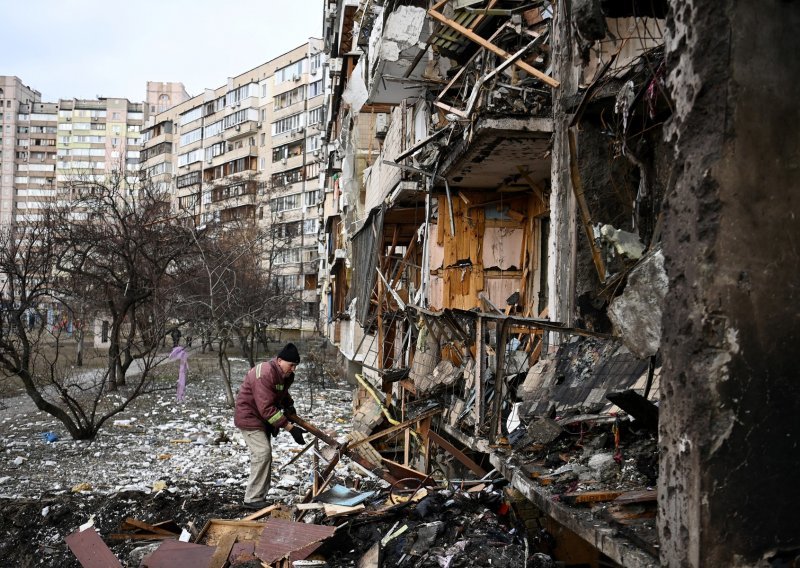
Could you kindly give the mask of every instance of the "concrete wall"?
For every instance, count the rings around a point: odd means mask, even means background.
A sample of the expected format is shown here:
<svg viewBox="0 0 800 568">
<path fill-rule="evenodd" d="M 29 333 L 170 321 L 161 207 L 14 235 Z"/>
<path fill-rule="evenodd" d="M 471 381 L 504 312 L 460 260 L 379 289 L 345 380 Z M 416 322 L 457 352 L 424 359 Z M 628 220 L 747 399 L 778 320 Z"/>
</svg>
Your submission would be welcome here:
<svg viewBox="0 0 800 568">
<path fill-rule="evenodd" d="M 795 511 L 800 499 L 797 471 L 798 441 L 800 433 L 800 384 L 797 380 L 798 294 L 800 222 L 797 217 L 800 155 L 796 125 L 800 123 L 800 63 L 795 55 L 800 51 L 800 5 L 772 0 L 760 3 L 732 0 L 712 2 L 673 0 L 668 44 L 669 87 L 674 100 L 674 116 L 666 134 L 676 150 L 677 185 L 669 197 L 664 236 L 666 267 L 670 282 L 664 321 L 664 396 L 661 408 L 660 525 L 662 560 L 666 566 L 762 566 L 780 550 L 791 550 L 790 559 L 800 550 Z"/>
</svg>

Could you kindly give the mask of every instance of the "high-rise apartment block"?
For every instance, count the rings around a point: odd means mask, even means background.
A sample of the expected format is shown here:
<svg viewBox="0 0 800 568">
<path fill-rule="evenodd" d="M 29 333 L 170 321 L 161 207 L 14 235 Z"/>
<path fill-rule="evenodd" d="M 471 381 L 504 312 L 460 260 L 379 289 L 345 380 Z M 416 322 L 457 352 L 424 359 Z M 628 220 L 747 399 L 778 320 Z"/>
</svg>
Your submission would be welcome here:
<svg viewBox="0 0 800 568">
<path fill-rule="evenodd" d="M 297 291 L 302 297 L 303 309 L 296 321 L 285 322 L 285 328 L 307 333 L 316 329 L 318 322 L 318 271 L 321 194 L 319 177 L 321 137 L 323 130 L 326 81 L 323 69 L 325 57 L 321 40 L 311 38 L 309 42 L 240 75 L 229 78 L 223 86 L 212 89 L 152 116 L 143 132 L 142 169 L 145 180 L 170 187 L 174 196 L 174 207 L 178 213 L 193 218 L 196 224 L 254 228 L 280 238 L 281 247 L 264 261 L 272 266 L 272 280 L 278 291 Z"/>
<path fill-rule="evenodd" d="M 144 122 L 144 104 L 118 98 L 101 98 L 96 100 L 74 99 L 62 99 L 55 103 L 42 102 L 40 93 L 26 86 L 17 77 L 1 76 L 0 81 L 0 122 L 2 126 L 0 140 L 0 227 L 38 219 L 43 205 L 55 199 L 59 188 L 65 188 L 75 181 L 99 181 L 112 171 L 125 171 L 127 177 L 133 178 L 138 167 L 141 129 Z"/>
</svg>

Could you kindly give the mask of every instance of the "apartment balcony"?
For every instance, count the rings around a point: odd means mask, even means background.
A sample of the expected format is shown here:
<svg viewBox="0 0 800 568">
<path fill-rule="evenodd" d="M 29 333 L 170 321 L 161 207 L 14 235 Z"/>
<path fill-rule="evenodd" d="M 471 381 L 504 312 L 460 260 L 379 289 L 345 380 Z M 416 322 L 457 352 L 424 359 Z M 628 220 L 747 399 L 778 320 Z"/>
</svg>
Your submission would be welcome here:
<svg viewBox="0 0 800 568">
<path fill-rule="evenodd" d="M 220 186 L 214 187 L 211 191 L 211 197 L 212 203 L 217 203 L 226 202 L 238 204 L 253 204 L 256 202 L 257 190 L 257 183 L 255 180 L 239 181 L 239 182 L 231 180 L 230 182 Z"/>
<path fill-rule="evenodd" d="M 480 118 L 473 127 L 473 134 L 469 140 L 461 139 L 449 148 L 440 168 L 441 175 L 447 178 L 451 189 L 464 189 L 495 190 L 502 186 L 511 191 L 515 186 L 529 190 L 532 185 L 541 184 L 550 177 L 550 142 L 553 130 L 552 119 L 527 117 L 507 117 L 503 118 Z"/>
<path fill-rule="evenodd" d="M 261 123 L 253 120 L 249 120 L 227 129 L 224 132 L 225 139 L 229 141 L 236 140 L 248 136 L 253 136 L 257 134 L 259 130 L 259 125 Z"/>
<path fill-rule="evenodd" d="M 427 47 L 426 43 L 430 34 L 426 9 L 412 6 L 399 6 L 389 14 L 384 25 L 380 26 L 376 24 L 372 31 L 373 35 L 381 34 L 373 45 L 374 38 L 370 38 L 370 44 L 375 46 L 370 50 L 369 57 L 361 59 L 354 74 L 367 60 L 371 62 L 371 66 L 363 76 L 368 88 L 368 104 L 398 104 L 403 100 L 412 97 L 425 95 L 425 85 L 420 83 L 425 80 L 424 73 L 426 65 L 417 63 Z"/>
</svg>

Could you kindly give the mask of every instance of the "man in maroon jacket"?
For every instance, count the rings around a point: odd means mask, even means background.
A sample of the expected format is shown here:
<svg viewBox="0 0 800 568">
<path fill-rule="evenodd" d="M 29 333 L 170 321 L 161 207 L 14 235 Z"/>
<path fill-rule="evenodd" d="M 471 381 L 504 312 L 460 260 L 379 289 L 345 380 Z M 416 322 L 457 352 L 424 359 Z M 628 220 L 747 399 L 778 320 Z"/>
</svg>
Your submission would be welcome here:
<svg viewBox="0 0 800 568">
<path fill-rule="evenodd" d="M 268 505 L 265 499 L 270 486 L 272 461 L 270 435 L 275 436 L 281 428 L 287 430 L 298 444 L 304 444 L 303 434 L 305 430 L 287 420 L 286 414 L 295 414 L 293 401 L 288 391 L 294 380 L 294 370 L 301 360 L 295 344 L 288 343 L 274 359 L 258 364 L 248 372 L 239 390 L 236 401 L 234 419 L 235 426 L 240 429 L 250 452 L 251 461 L 249 478 L 244 500 L 244 506 L 253 509 L 260 509 Z"/>
</svg>

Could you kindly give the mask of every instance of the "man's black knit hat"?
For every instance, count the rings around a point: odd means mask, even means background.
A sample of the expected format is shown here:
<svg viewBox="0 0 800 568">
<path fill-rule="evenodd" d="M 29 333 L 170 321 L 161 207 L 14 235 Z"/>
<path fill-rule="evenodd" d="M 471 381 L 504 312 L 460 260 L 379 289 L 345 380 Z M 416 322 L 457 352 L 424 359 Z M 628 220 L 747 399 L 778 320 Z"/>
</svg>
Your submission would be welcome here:
<svg viewBox="0 0 800 568">
<path fill-rule="evenodd" d="M 300 356 L 298 351 L 296 347 L 293 343 L 287 343 L 278 354 L 277 357 L 285 361 L 297 364 L 299 364 L 300 360 Z"/>
</svg>

